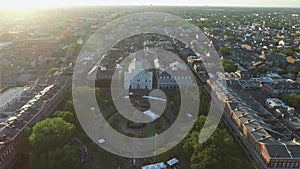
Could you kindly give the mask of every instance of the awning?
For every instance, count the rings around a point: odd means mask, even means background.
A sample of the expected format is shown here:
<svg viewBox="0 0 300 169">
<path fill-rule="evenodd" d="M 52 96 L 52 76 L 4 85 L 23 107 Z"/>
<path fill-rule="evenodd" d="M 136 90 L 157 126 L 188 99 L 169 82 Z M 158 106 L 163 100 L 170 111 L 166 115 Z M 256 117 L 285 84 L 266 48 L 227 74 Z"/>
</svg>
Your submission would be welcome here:
<svg viewBox="0 0 300 169">
<path fill-rule="evenodd" d="M 162 163 L 151 164 L 146 166 L 142 166 L 142 169 L 160 169 L 167 168 L 167 167 L 164 162 L 160 162 Z"/>
<path fill-rule="evenodd" d="M 179 160 L 175 158 L 172 159 L 168 161 L 167 162 L 168 165 L 171 166 L 172 166 L 179 162 Z"/>
</svg>

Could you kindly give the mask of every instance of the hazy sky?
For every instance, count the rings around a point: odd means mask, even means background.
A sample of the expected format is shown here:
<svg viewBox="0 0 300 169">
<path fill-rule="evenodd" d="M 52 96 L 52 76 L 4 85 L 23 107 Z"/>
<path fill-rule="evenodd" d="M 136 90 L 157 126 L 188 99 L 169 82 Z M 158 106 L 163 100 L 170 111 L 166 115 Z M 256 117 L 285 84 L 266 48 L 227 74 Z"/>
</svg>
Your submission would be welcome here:
<svg viewBox="0 0 300 169">
<path fill-rule="evenodd" d="M 261 6 L 268 7 L 266 6 L 275 7 L 300 7 L 300 0 L 86 0 L 92 3 L 113 4 L 143 4 L 148 5 L 146 4 L 161 5 L 199 5 L 203 6 L 204 5 L 225 6 Z"/>
<path fill-rule="evenodd" d="M 300 0 L 0 0 L 0 8 L 27 8 L 50 7 L 56 6 L 83 5 L 151 5 L 149 4 L 156 5 L 175 5 L 196 6 L 202 6 L 206 5 L 211 6 L 240 6 L 263 7 L 300 7 Z"/>
</svg>

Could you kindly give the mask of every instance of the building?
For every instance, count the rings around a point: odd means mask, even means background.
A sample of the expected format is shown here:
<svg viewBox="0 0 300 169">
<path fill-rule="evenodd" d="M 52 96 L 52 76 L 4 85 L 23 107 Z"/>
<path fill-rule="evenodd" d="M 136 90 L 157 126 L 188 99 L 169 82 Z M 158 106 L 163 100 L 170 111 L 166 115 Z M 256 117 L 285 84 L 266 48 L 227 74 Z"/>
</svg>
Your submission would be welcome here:
<svg viewBox="0 0 300 169">
<path fill-rule="evenodd" d="M 124 72 L 124 89 L 128 90 L 129 89 L 141 89 L 152 90 L 153 86 L 153 71 L 146 69 L 150 67 L 148 62 L 145 60 L 142 61 L 141 58 L 133 58 Z"/>
<path fill-rule="evenodd" d="M 220 103 L 225 103 L 225 107 L 222 118 L 225 123 L 235 138 L 240 144 L 251 160 L 257 168 L 270 169 L 277 169 L 300 168 L 300 131 L 299 133 L 300 122 L 297 117 L 292 114 L 287 114 L 287 117 L 277 118 L 275 115 L 265 108 L 249 94 L 241 88 L 237 88 L 235 83 L 232 83 L 236 80 L 226 80 L 226 85 L 217 80 L 213 83 L 209 83 L 214 79 L 209 79 L 204 87 L 205 91 L 209 94 L 211 93 L 215 95 L 217 99 L 211 99 L 216 104 Z"/>
<path fill-rule="evenodd" d="M 253 72 L 249 71 L 248 70 L 244 68 L 239 65 L 237 71 L 234 73 L 237 75 L 242 79 L 249 79 L 254 77 Z"/>
<path fill-rule="evenodd" d="M 178 70 L 176 71 L 172 71 L 172 75 L 168 73 L 165 71 L 160 71 L 159 75 L 158 76 L 158 88 L 161 89 L 176 89 L 176 88 L 188 86 L 193 84 L 193 80 L 191 76 L 185 72 L 183 71 Z"/>
<path fill-rule="evenodd" d="M 118 65 L 113 69 L 109 69 L 105 67 L 101 66 L 94 66 L 90 71 L 88 74 L 87 81 L 88 79 L 88 86 L 92 87 L 92 86 L 105 88 L 118 87 L 122 86 L 122 78 L 123 80 L 122 67 Z M 114 84 L 112 87 L 112 83 Z"/>
<path fill-rule="evenodd" d="M 248 80 L 240 80 L 240 85 L 241 83 L 242 88 L 246 90 L 249 89 L 253 90 L 261 88 L 260 87 L 260 86 L 259 82 L 255 80 L 250 79 Z"/>
<path fill-rule="evenodd" d="M 300 56 L 289 56 L 287 58 L 286 56 L 287 63 L 288 61 L 291 65 L 292 64 L 296 66 L 300 66 Z"/>
<path fill-rule="evenodd" d="M 278 81 L 274 83 L 265 83 L 263 86 L 263 90 L 268 94 L 273 97 L 277 97 L 281 95 L 282 94 L 291 94 L 295 93 L 296 94 L 300 94 L 300 83 L 297 83 L 293 81 L 289 80 L 284 80 L 282 81 Z"/>
<path fill-rule="evenodd" d="M 180 87 L 185 87 L 189 86 L 193 84 L 193 79 L 186 69 L 190 68 L 184 63 L 176 60 L 172 62 L 171 62 L 165 67 L 164 67 L 158 71 L 157 72 L 157 87 L 160 89 L 176 89 Z"/>
<path fill-rule="evenodd" d="M 17 99 L 15 101 L 0 112 L 0 169 L 10 169 L 18 160 L 20 154 L 20 150 L 24 147 L 24 131 L 27 126 L 32 126 L 37 122 L 42 120 L 50 116 L 65 97 L 68 89 L 71 85 L 69 77 L 61 77 L 59 76 L 50 78 L 40 79 L 36 85 L 26 90 L 26 92 Z"/>
<path fill-rule="evenodd" d="M 10 88 L 5 91 L 4 92 L 0 94 L 0 113 L 1 113 L 7 108 L 14 104 L 22 98 L 27 92 L 29 88 L 27 87 L 13 87 L 15 88 Z"/>
<path fill-rule="evenodd" d="M 271 169 L 272 168 L 280 169 L 287 168 L 300 168 L 300 154 L 299 152 L 300 148 L 299 143 L 300 137 L 295 135 L 291 132 L 283 121 L 280 121 L 275 117 L 259 103 L 256 101 L 248 94 L 242 90 L 232 90 L 230 87 L 227 92 L 221 91 L 223 96 L 223 100 L 225 103 L 225 110 L 223 114 L 223 119 L 236 139 L 242 146 L 244 150 L 248 153 L 253 160 L 255 164 L 261 168 Z M 220 91 L 216 90 L 218 94 Z"/>
<path fill-rule="evenodd" d="M 269 108 L 273 109 L 274 107 L 275 109 L 278 108 L 287 108 L 287 107 L 280 99 L 276 98 L 269 98 L 266 100 L 266 104 Z"/>
<path fill-rule="evenodd" d="M 270 66 L 271 68 L 275 68 L 280 67 L 282 68 L 288 65 L 286 64 L 288 63 L 286 59 L 285 55 L 279 54 L 274 54 L 272 55 L 267 55 L 264 57 L 262 58 L 264 59 L 266 64 Z"/>
</svg>

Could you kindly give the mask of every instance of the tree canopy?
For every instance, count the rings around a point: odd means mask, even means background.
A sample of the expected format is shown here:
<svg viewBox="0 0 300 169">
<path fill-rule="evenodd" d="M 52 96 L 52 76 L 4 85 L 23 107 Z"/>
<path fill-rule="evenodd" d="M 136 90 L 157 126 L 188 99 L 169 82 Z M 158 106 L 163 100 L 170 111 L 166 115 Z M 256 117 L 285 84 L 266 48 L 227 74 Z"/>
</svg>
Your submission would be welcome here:
<svg viewBox="0 0 300 169">
<path fill-rule="evenodd" d="M 68 168 L 77 169 L 82 169 L 82 164 L 79 159 L 80 154 L 76 147 L 70 145 L 66 145 L 59 149 L 51 150 L 47 153 L 42 153 L 39 158 L 39 160 L 35 161 L 35 165 L 34 165 L 36 169 L 70 169 Z"/>
<path fill-rule="evenodd" d="M 51 68 L 50 68 L 48 72 L 50 74 L 54 74 L 57 70 L 58 72 L 59 68 L 53 67 Z"/>
<path fill-rule="evenodd" d="M 283 54 L 288 56 L 292 56 L 296 53 L 291 49 L 285 49 L 280 52 Z"/>
<path fill-rule="evenodd" d="M 222 59 L 221 62 L 225 72 L 233 72 L 237 71 L 237 67 L 234 63 L 233 61 L 226 59 Z"/>
<path fill-rule="evenodd" d="M 280 96 L 282 97 L 280 97 L 282 101 L 286 103 L 286 104 L 290 106 L 295 107 L 295 108 L 300 106 L 300 94 L 296 94 L 295 93 L 291 94 L 285 94 Z"/>
<path fill-rule="evenodd" d="M 66 121 L 67 122 L 72 123 L 70 124 L 75 124 L 76 122 L 76 118 L 75 120 L 74 114 L 68 111 L 57 111 L 54 113 L 54 117 L 59 117 Z"/>
<path fill-rule="evenodd" d="M 243 162 L 243 158 L 244 159 L 248 158 L 245 156 L 240 156 L 244 154 L 242 150 L 239 146 L 234 140 L 232 136 L 226 128 L 221 124 L 207 141 L 199 145 L 199 134 L 203 127 L 206 121 L 206 116 L 200 115 L 197 119 L 194 125 L 192 130 L 184 140 L 182 143 L 183 148 L 186 153 L 191 154 L 191 166 L 190 164 L 191 169 L 223 169 L 225 165 L 227 169 L 228 168 L 232 169 L 247 168 L 252 168 L 251 164 Z"/>
<path fill-rule="evenodd" d="M 75 129 L 75 126 L 65 121 L 61 118 L 49 118 L 40 122 L 39 122 L 33 127 L 31 136 L 29 138 L 30 143 L 32 152 L 37 154 L 38 155 L 41 153 L 58 148 L 62 147 L 69 139 L 72 135 Z"/>
<path fill-rule="evenodd" d="M 227 56 L 232 54 L 231 48 L 225 47 L 221 47 L 219 50 L 222 56 Z"/>
</svg>

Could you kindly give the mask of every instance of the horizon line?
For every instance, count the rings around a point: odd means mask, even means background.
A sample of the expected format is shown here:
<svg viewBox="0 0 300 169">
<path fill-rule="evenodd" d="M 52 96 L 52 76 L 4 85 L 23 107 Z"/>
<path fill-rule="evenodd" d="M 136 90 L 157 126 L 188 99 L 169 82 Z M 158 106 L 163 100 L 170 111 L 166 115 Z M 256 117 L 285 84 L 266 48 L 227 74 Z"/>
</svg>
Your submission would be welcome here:
<svg viewBox="0 0 300 169">
<path fill-rule="evenodd" d="M 86 3 L 88 4 L 72 4 L 58 5 L 44 6 L 33 8 L 10 8 L 0 7 L 0 10 L 5 10 L 9 11 L 18 10 L 30 10 L 49 9 L 67 8 L 72 7 L 207 7 L 226 8 L 277 8 L 281 9 L 285 8 L 296 9 L 300 9 L 300 6 L 258 6 L 252 5 L 254 6 L 240 5 L 236 5 L 236 6 L 231 4 L 229 5 L 216 5 L 210 4 L 212 5 L 198 4 L 97 4 L 90 4 Z"/>
</svg>

